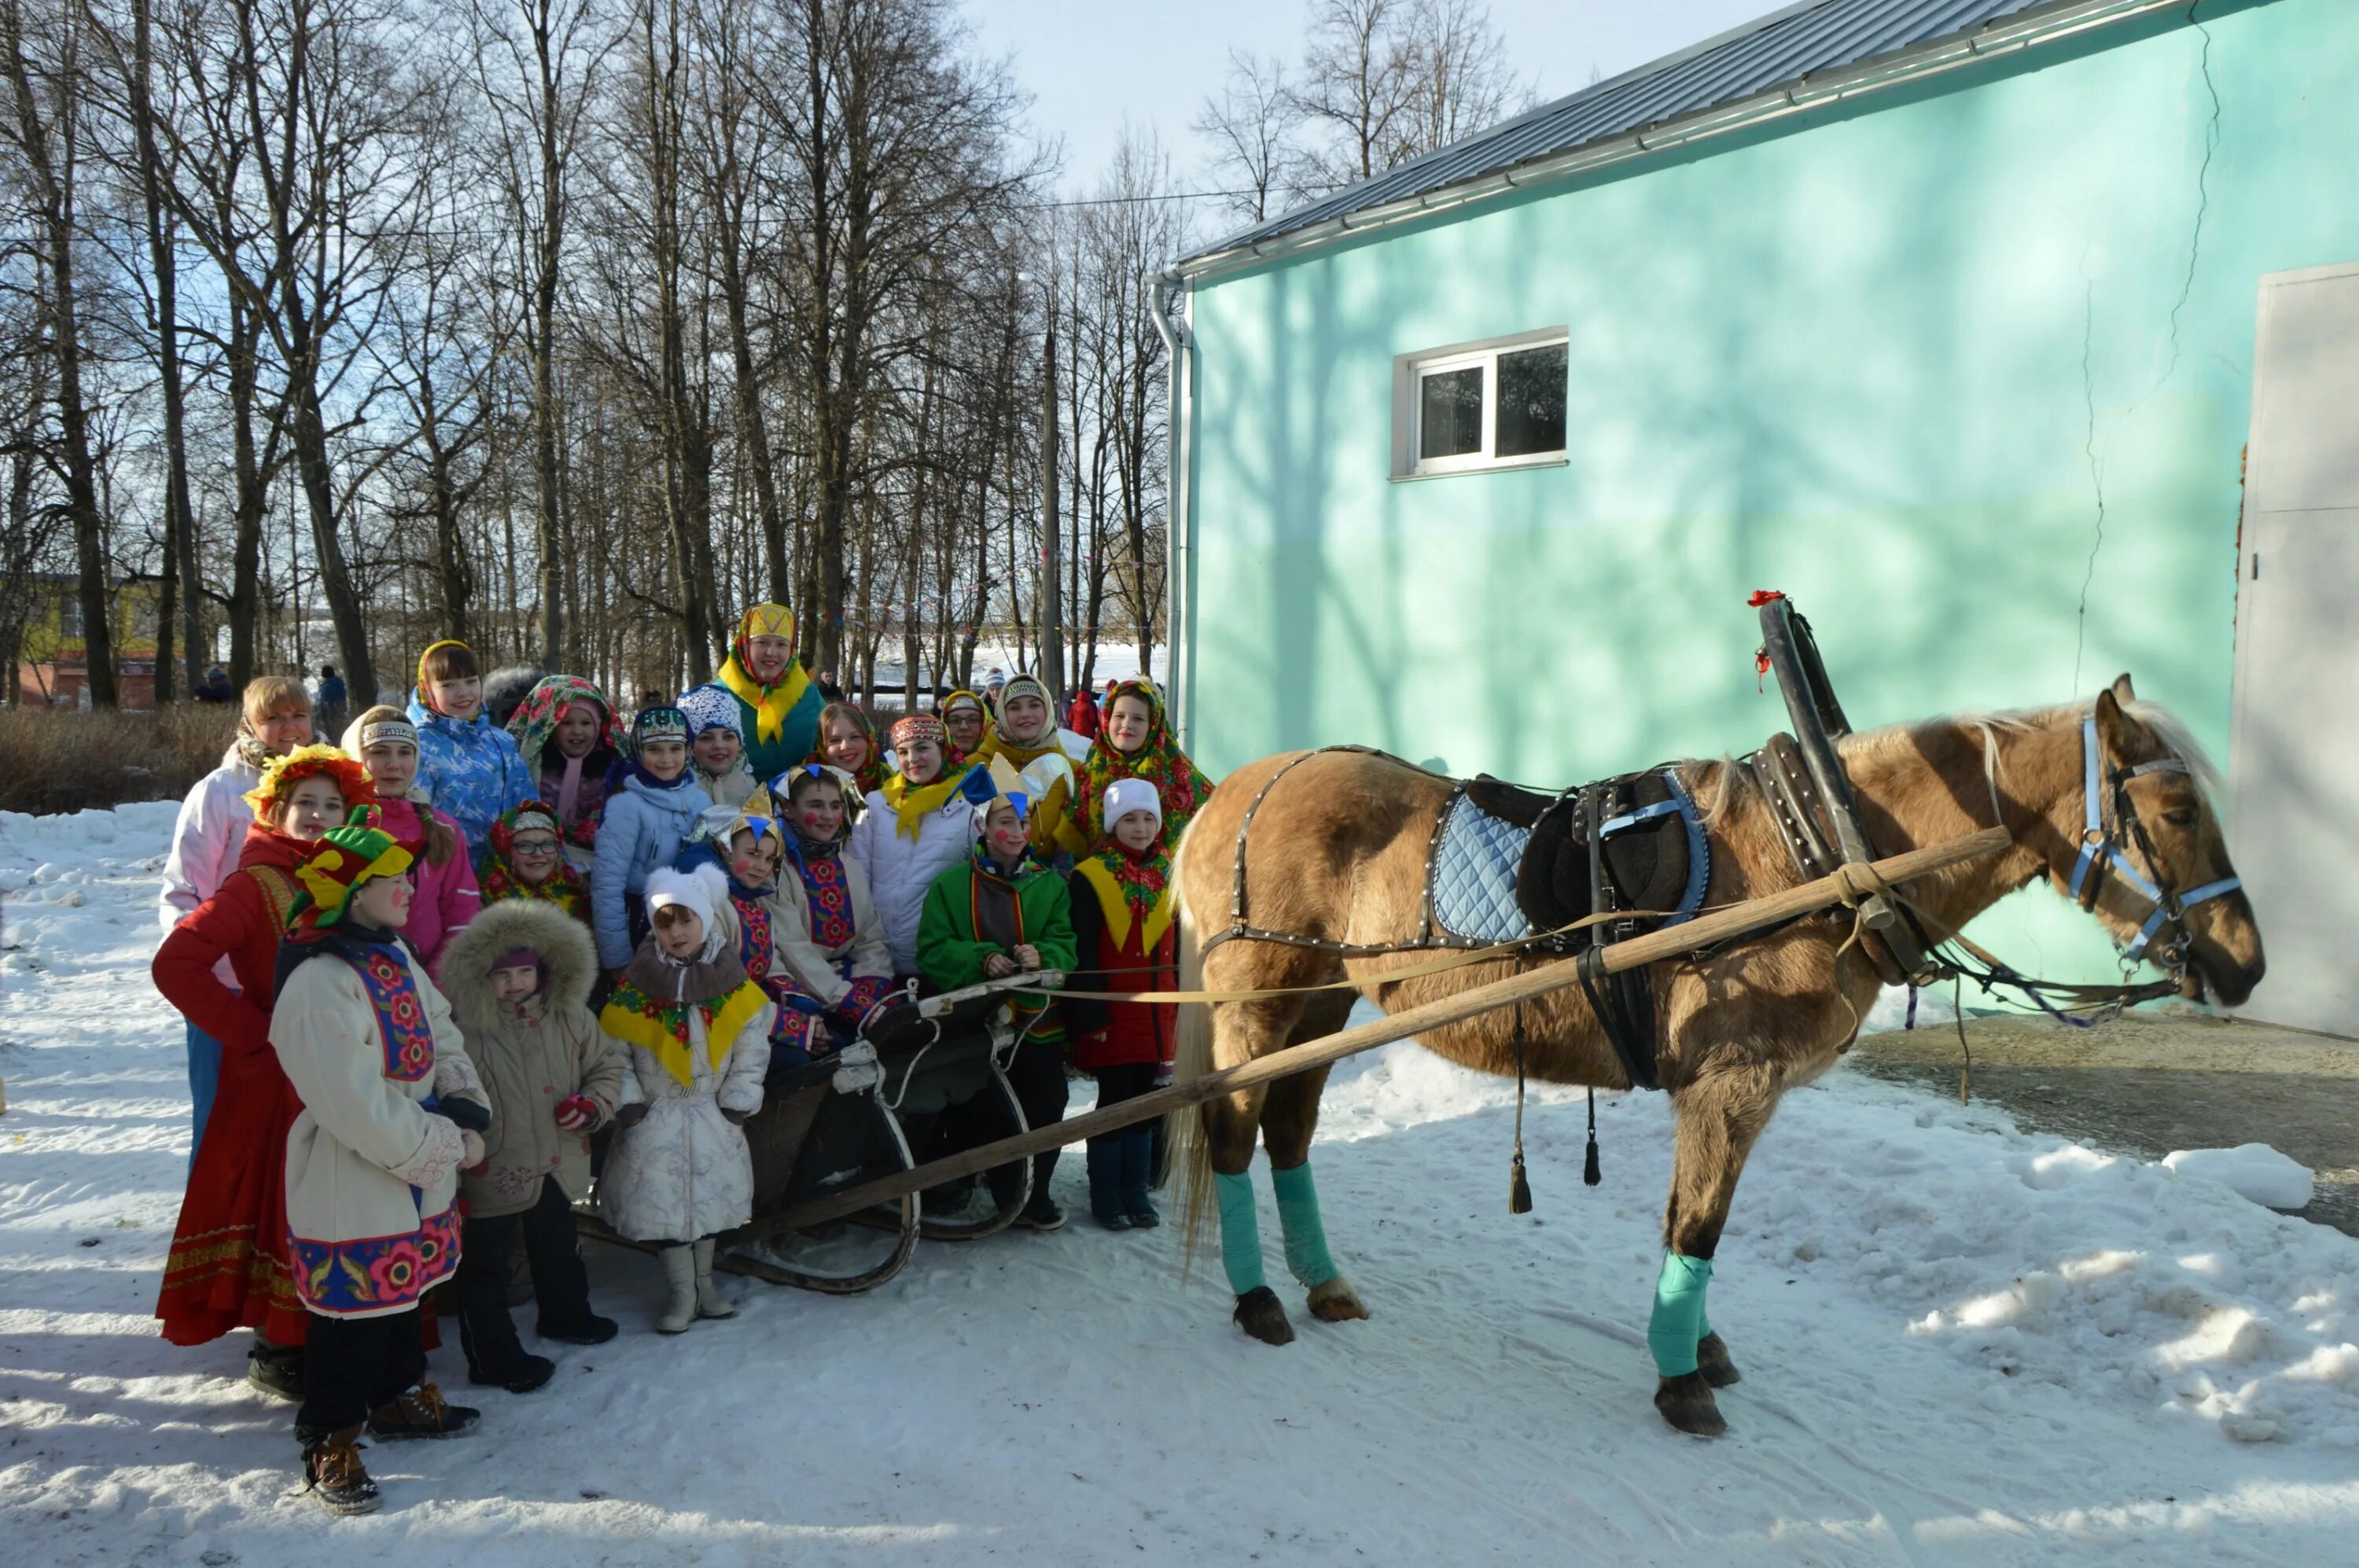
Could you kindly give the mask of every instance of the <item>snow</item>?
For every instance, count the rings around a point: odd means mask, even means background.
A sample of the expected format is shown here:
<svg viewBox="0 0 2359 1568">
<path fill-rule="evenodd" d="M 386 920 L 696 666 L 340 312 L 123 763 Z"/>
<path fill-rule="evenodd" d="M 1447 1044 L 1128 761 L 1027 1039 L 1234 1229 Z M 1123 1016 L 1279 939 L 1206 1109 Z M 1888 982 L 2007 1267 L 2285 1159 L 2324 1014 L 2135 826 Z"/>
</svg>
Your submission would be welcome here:
<svg viewBox="0 0 2359 1568">
<path fill-rule="evenodd" d="M 1332 1241 L 1375 1316 L 1346 1326 L 1311 1323 L 1287 1284 L 1299 1340 L 1276 1351 L 1240 1336 L 1212 1257 L 1181 1279 L 1173 1231 L 1111 1236 L 1089 1227 L 921 1250 L 895 1282 L 845 1301 L 731 1281 L 742 1315 L 671 1340 L 648 1332 L 660 1290 L 651 1259 L 591 1247 L 594 1299 L 626 1326 L 607 1347 L 557 1347 L 559 1380 L 532 1397 L 465 1391 L 455 1346 L 435 1356 L 444 1385 L 486 1411 L 469 1441 L 371 1448 L 386 1511 L 332 1522 L 299 1491 L 287 1409 L 245 1389 L 242 1335 L 189 1351 L 162 1344 L 149 1315 L 185 1170 L 187 1108 L 179 1024 L 148 985 L 153 892 L 173 811 L 168 803 L 47 820 L 0 815 L 0 1030 L 10 1109 L 0 1124 L 0 1538 L 23 1563 L 586 1563 L 1572 1562 L 1623 1563 L 2359 1563 L 2359 1241 L 2256 1206 L 2226 1184 L 2018 1130 L 2004 1115 L 1840 1073 L 1791 1095 L 1747 1169 L 1715 1275 L 1711 1314 L 1745 1375 L 1720 1399 L 1732 1435 L 1705 1443 L 1662 1426 L 1643 1342 L 1670 1150 L 1660 1097 L 1600 1098 L 1604 1185 L 1582 1187 L 1582 1095 L 1538 1091 L 1525 1127 L 1536 1213 L 1506 1213 L 1513 1089 L 1398 1045 L 1337 1069 L 1316 1156 Z M 1274 1282 L 1284 1279 L 1266 1179 L 1261 1201 Z M 1079 1161 L 1069 1155 L 1059 1195 L 1081 1210 Z"/>
<path fill-rule="evenodd" d="M 2172 1151 L 2160 1163 L 2180 1174 L 2220 1182 L 2252 1202 L 2271 1209 L 2291 1211 L 2307 1207 L 2313 1198 L 2312 1172 L 2305 1166 L 2267 1144 L 2250 1143 L 2233 1148 Z"/>
</svg>

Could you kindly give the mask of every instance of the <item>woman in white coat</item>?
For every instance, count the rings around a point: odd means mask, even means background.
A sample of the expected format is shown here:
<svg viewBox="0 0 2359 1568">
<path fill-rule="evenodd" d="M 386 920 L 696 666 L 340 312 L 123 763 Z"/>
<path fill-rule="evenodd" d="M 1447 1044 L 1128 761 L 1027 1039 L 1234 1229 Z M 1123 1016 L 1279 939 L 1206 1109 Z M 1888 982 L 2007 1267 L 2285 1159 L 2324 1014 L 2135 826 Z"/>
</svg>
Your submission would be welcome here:
<svg viewBox="0 0 2359 1568">
<path fill-rule="evenodd" d="M 943 871 L 963 863 L 974 841 L 973 801 L 965 792 L 970 786 L 990 792 L 989 773 L 969 763 L 945 770 L 947 735 L 940 720 L 929 714 L 913 714 L 897 721 L 888 733 L 900 772 L 866 798 L 866 808 L 853 828 L 844 854 L 864 869 L 876 913 L 882 922 L 896 977 L 915 976 L 918 925 L 928 888 Z"/>
<path fill-rule="evenodd" d="M 599 1185 L 599 1203 L 609 1224 L 630 1239 L 658 1243 L 671 1293 L 657 1328 L 667 1334 L 683 1333 L 695 1319 L 734 1315 L 711 1278 L 715 1236 L 749 1220 L 755 1178 L 742 1124 L 761 1107 L 775 1005 L 745 975 L 733 913 L 711 879 L 664 867 L 648 875 L 646 898 L 652 925 L 600 1017 L 601 1029 L 628 1047 L 614 1140 Z"/>
</svg>

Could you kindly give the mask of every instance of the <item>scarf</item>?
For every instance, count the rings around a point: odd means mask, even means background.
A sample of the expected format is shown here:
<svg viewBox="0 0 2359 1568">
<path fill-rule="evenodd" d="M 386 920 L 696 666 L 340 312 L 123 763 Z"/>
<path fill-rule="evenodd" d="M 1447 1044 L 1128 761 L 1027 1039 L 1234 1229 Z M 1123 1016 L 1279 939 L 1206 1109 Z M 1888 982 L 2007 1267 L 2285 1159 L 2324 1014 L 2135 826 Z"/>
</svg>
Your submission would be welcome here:
<svg viewBox="0 0 2359 1568">
<path fill-rule="evenodd" d="M 1111 844 L 1077 864 L 1076 872 L 1095 891 L 1106 928 L 1118 952 L 1126 948 L 1133 920 L 1144 920 L 1140 950 L 1151 958 L 1176 915 L 1169 886 L 1171 865 L 1169 851 L 1160 844 L 1143 855 L 1118 844 Z"/>
<path fill-rule="evenodd" d="M 800 659 L 790 653 L 787 668 L 776 682 L 765 687 L 752 677 L 748 643 L 753 635 L 794 636 L 792 613 L 781 605 L 763 603 L 747 610 L 742 618 L 731 655 L 719 672 L 718 681 L 756 713 L 757 739 L 773 743 L 780 737 L 786 719 L 803 698 L 810 682 Z"/>
<path fill-rule="evenodd" d="M 647 1051 L 682 1088 L 693 1086 L 694 1065 L 690 1045 L 690 1008 L 700 1012 L 705 1030 L 708 1066 L 720 1073 L 738 1034 L 769 999 L 748 977 L 735 943 L 725 944 L 712 957 L 684 964 L 668 957 L 651 938 L 641 945 L 600 1016 L 600 1027 L 610 1036 Z"/>
<path fill-rule="evenodd" d="M 516 809 L 503 814 L 488 832 L 480 882 L 481 898 L 485 904 L 510 898 L 537 899 L 552 903 L 567 914 L 587 920 L 588 887 L 581 873 L 569 863 L 560 848 L 555 872 L 540 884 L 527 883 L 516 874 L 512 858 Z"/>
<path fill-rule="evenodd" d="M 1114 699 L 1133 695 L 1148 701 L 1151 712 L 1150 730 L 1139 751 L 1126 755 L 1119 752 L 1103 730 L 1078 770 L 1078 781 L 1071 796 L 1071 822 L 1080 839 L 1094 843 L 1105 837 L 1106 826 L 1102 817 L 1104 790 L 1111 783 L 1125 778 L 1141 778 L 1155 785 L 1163 812 L 1163 831 L 1158 847 L 1168 852 L 1214 787 L 1169 736 L 1161 697 L 1149 683 L 1136 680 L 1122 681 L 1106 705 L 1110 713 Z"/>
<path fill-rule="evenodd" d="M 233 749 L 239 761 L 258 774 L 267 768 L 277 754 L 272 753 L 253 732 L 245 719 L 240 718 L 234 733 Z"/>
<path fill-rule="evenodd" d="M 957 765 L 946 764 L 943 776 L 930 784 L 912 787 L 905 777 L 897 774 L 884 783 L 880 791 L 888 808 L 895 812 L 897 820 L 897 833 L 914 840 L 920 835 L 924 819 L 943 807 L 962 787 L 973 769 L 973 764 Z"/>
<path fill-rule="evenodd" d="M 550 675 L 538 681 L 509 718 L 506 725 L 533 777 L 539 778 L 542 758 L 552 742 L 556 727 L 576 702 L 589 702 L 596 707 L 601 720 L 597 743 L 592 747 L 591 757 L 603 747 L 618 754 L 626 749 L 625 733 L 613 704 L 596 686 L 578 676 Z M 574 759 L 568 759 L 571 773 Z"/>
</svg>

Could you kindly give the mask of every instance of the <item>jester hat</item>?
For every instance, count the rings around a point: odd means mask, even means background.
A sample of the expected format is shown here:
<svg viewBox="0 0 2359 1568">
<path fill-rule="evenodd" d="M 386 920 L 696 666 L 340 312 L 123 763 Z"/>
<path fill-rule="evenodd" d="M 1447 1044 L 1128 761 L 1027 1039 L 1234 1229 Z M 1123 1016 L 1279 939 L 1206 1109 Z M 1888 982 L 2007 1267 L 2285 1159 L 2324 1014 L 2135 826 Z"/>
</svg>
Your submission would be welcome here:
<svg viewBox="0 0 2359 1568">
<path fill-rule="evenodd" d="M 342 920 L 358 887 L 373 878 L 400 876 L 408 871 L 415 860 L 415 846 L 403 844 L 381 826 L 382 813 L 372 805 L 354 810 L 345 826 L 329 830 L 295 874 L 301 888 L 289 909 L 290 915 L 316 927 L 330 927 Z"/>
</svg>

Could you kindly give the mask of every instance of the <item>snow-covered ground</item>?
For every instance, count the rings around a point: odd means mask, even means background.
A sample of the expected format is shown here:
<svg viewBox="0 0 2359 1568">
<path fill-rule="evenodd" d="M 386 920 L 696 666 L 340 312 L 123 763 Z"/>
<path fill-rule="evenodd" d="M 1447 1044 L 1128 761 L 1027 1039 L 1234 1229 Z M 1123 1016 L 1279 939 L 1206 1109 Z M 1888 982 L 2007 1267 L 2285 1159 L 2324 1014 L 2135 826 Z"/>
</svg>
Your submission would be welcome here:
<svg viewBox="0 0 2359 1568">
<path fill-rule="evenodd" d="M 591 1247 L 594 1295 L 627 1332 L 601 1349 L 557 1348 L 559 1380 L 528 1398 L 478 1390 L 484 1427 L 465 1442 L 372 1448 L 386 1511 L 336 1522 L 299 1493 L 288 1410 L 245 1389 L 243 1335 L 190 1351 L 161 1343 L 149 1315 L 184 1174 L 187 1106 L 179 1023 L 148 986 L 153 889 L 171 808 L 145 806 L 55 820 L 0 815 L 5 931 L 0 1061 L 0 1561 L 37 1563 L 977 1562 L 1745 1563 L 2359 1563 L 2359 1241 L 2263 1210 L 2221 1183 L 2017 1132 L 2004 1116 L 1843 1075 L 1791 1096 L 1748 1171 L 1715 1278 L 1712 1314 L 1746 1376 L 1721 1399 L 1734 1432 L 1714 1443 L 1678 1436 L 1656 1418 L 1643 1336 L 1668 1161 L 1667 1109 L 1656 1097 L 1601 1101 L 1605 1185 L 1582 1188 L 1579 1096 L 1546 1092 L 1527 1128 L 1537 1213 L 1506 1214 L 1511 1091 L 1402 1045 L 1338 1070 L 1317 1160 L 1332 1240 L 1375 1314 L 1269 1350 L 1231 1328 L 1216 1263 L 1181 1282 L 1170 1233 L 1112 1236 L 1090 1228 L 922 1250 L 897 1280 L 867 1297 L 836 1301 L 734 1280 L 744 1313 L 671 1340 L 648 1332 L 659 1288 L 651 1260 Z M 464 1384 L 454 1348 L 435 1357 L 445 1386 Z M 1069 1158 L 1060 1196 L 1079 1207 L 1079 1171 Z"/>
</svg>

